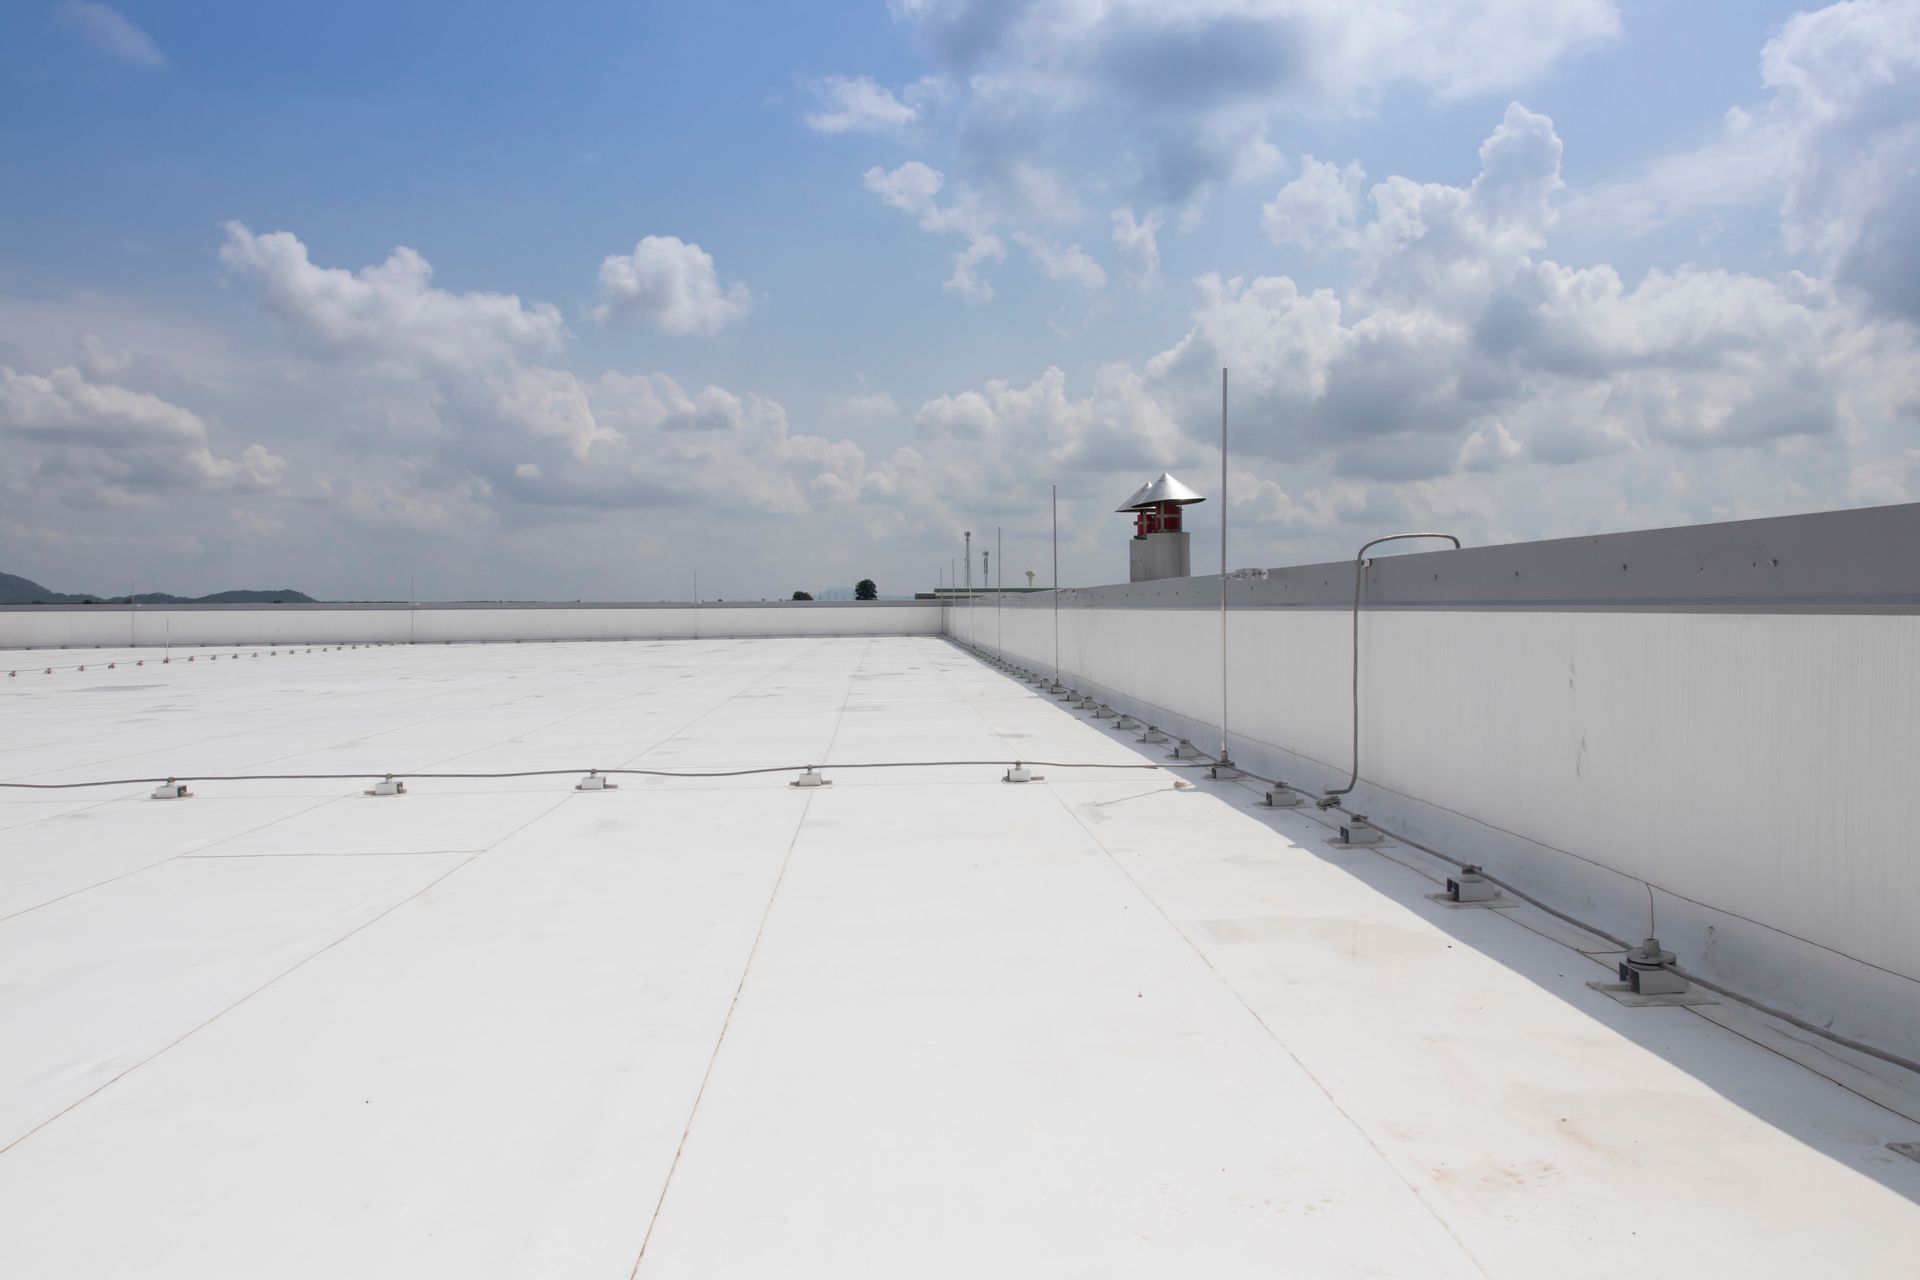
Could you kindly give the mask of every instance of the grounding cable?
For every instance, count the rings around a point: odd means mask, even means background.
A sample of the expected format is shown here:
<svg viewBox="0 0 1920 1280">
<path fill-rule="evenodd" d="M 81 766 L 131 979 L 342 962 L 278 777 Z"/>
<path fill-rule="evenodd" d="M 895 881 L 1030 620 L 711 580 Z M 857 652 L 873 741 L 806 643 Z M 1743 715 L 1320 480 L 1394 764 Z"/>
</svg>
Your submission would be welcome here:
<svg viewBox="0 0 1920 1280">
<path fill-rule="evenodd" d="M 1358 780 L 1357 735 L 1356 731 L 1355 769 L 1347 787 L 1332 789 L 1320 803 L 1322 809 L 1336 809 L 1350 817 L 1363 817 L 1367 824 L 1388 837 L 1463 871 L 1471 866 L 1482 878 L 1544 913 L 1608 943 L 1622 952 L 1632 950 L 1632 945 L 1601 928 L 1554 907 L 1485 869 L 1412 839 L 1346 807 L 1342 799 Z M 1791 1013 L 1704 978 L 1671 961 L 1664 966 L 1682 978 L 1771 1017 L 1837 1045 L 1920 1075 L 1920 1063 L 1833 1031 Z M 1203 759 L 1197 763 L 1204 767 L 1213 768 L 1211 760 Z M 1150 764 L 1132 767 L 1157 768 L 1164 766 Z M 1276 780 L 1272 786 L 1289 785 Z"/>
<path fill-rule="evenodd" d="M 1682 978 L 1788 1024 L 1848 1049 L 1877 1059 L 1920 1075 L 1920 1063 L 1841 1034 L 1700 976 L 1670 960 L 1665 967 Z M 1566 923 L 1617 946 L 1622 951 L 1632 950 L 1630 944 L 1599 928 L 1551 906 L 1477 866 L 1475 870 L 1485 879 L 1522 901 Z M 1368 817 L 1367 823 L 1387 836 L 1460 869 L 1467 868 L 1467 863 L 1389 829 Z M 1358 816 L 1341 804 L 1332 806 L 1351 816 Z"/>
<path fill-rule="evenodd" d="M 436 780 L 486 780 L 571 775 L 594 773 L 607 776 L 641 776 L 671 778 L 728 778 L 819 769 L 842 770 L 1034 765 L 1066 769 L 1111 770 L 1169 770 L 1210 768 L 1209 761 L 1155 763 L 1077 762 L 1003 758 L 999 759 L 854 762 L 822 762 L 805 765 L 775 765 L 719 770 L 680 770 L 625 768 L 593 769 L 575 768 L 486 772 L 374 772 L 193 775 L 188 774 L 45 783 L 25 782 L 0 782 L 0 788 L 15 789 L 56 790 L 178 782 L 329 781 L 362 781 L 389 777 Z"/>
</svg>

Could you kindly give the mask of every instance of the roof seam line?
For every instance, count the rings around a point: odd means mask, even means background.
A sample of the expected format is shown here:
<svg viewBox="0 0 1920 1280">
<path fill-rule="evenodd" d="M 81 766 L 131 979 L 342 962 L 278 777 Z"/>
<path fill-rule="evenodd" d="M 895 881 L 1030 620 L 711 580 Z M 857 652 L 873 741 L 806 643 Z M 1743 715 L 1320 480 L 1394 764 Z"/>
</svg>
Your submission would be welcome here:
<svg viewBox="0 0 1920 1280">
<path fill-rule="evenodd" d="M 1055 790 L 1052 795 L 1144 902 L 1148 904 L 1172 932 L 1205 967 L 1272 1042 L 1316 1088 L 1327 1103 L 1380 1160 L 1385 1167 L 1460 1250 L 1462 1256 L 1484 1275 L 1488 1274 L 1478 1258 L 1418 1187 L 1405 1177 L 1370 1134 L 1341 1103 L 1230 980 L 1212 962 L 1211 958 L 1177 923 L 1062 796 Z"/>
<path fill-rule="evenodd" d="M 196 1034 L 316 959 L 370 928 L 434 888 L 490 851 L 550 813 L 573 797 L 570 792 L 477 853 L 473 853 L 417 889 L 359 925 L 322 946 L 188 1030 L 151 1054 L 128 1067 L 0 1148 L 0 1154 L 4 1154 L 141 1068 L 169 1052 Z"/>
<path fill-rule="evenodd" d="M 771 888 L 747 956 L 695 1096 L 630 1272 L 629 1280 L 637 1277 L 658 1222 L 716 1064 L 762 942 L 766 927 L 809 813 L 815 793 L 808 792 Z M 851 698 L 853 681 L 850 675 L 828 746 L 837 736 Z M 870 638 L 854 668 L 856 672 L 872 645 Z M 817 645 L 794 658 L 794 662 L 818 649 Z M 745 687 L 749 687 L 775 673 L 769 671 Z M 744 690 L 738 690 L 719 705 L 731 702 Z M 776 670 L 783 670 L 794 664 L 790 661 Z"/>
</svg>

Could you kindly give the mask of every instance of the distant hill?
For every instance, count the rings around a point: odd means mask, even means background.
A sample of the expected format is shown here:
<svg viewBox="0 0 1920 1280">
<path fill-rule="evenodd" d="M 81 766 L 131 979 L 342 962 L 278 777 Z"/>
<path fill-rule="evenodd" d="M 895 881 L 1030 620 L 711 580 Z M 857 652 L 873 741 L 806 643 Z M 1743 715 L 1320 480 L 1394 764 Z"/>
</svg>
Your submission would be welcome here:
<svg viewBox="0 0 1920 1280">
<path fill-rule="evenodd" d="M 0 604 L 127 604 L 128 596 L 103 597 L 84 593 L 76 594 L 53 591 L 30 579 L 0 572 Z M 130 598 L 135 604 L 237 603 L 316 603 L 312 597 L 293 589 L 261 590 L 243 589 L 223 591 L 200 597 L 185 597 L 159 592 L 137 593 Z"/>
</svg>

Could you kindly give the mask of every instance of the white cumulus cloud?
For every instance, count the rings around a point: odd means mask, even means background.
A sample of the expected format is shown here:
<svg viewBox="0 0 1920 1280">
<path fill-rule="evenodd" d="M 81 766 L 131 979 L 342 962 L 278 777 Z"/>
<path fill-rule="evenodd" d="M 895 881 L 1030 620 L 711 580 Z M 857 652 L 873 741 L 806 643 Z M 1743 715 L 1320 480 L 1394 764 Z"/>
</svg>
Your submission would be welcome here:
<svg viewBox="0 0 1920 1280">
<path fill-rule="evenodd" d="M 1179 4 L 1145 4 L 1127 0 L 894 0 L 893 11 L 911 27 L 943 75 L 967 89 L 960 105 L 962 148 L 982 173 L 1000 173 L 1020 164 L 1085 156 L 1154 198 L 1177 204 L 1214 182 L 1259 176 L 1275 163 L 1268 125 L 1284 114 L 1338 114 L 1369 109 L 1389 88 L 1408 86 L 1444 100 L 1525 87 L 1579 50 L 1614 39 L 1621 25 L 1613 0 L 1426 0 L 1192 0 Z"/>
<path fill-rule="evenodd" d="M 1641 232 L 1690 215 L 1729 206 L 1774 203 L 1779 212 L 1786 248 L 1892 313 L 1920 321 L 1920 246 L 1911 230 L 1920 223 L 1920 7 L 1907 0 L 1847 0 L 1789 18 L 1761 52 L 1758 69 L 1768 96 L 1755 110 L 1731 107 L 1720 135 L 1706 145 L 1657 159 L 1631 179 L 1581 192 L 1569 216 L 1584 227 Z"/>
<path fill-rule="evenodd" d="M 662 333 L 675 336 L 715 334 L 744 318 L 752 307 L 752 292 L 738 282 L 721 285 L 712 256 L 697 244 L 685 242 L 676 237 L 648 235 L 640 240 L 631 254 L 606 256 L 599 270 L 600 301 L 594 317 L 609 324 L 631 319 L 643 320 Z"/>
<path fill-rule="evenodd" d="M 199 414 L 151 394 L 96 380 L 77 367 L 62 367 L 41 375 L 0 365 L 0 435 L 11 436 L 8 488 L 32 489 L 34 498 L 52 495 L 70 505 L 88 506 L 137 500 L 180 491 L 210 493 L 264 492 L 279 489 L 286 479 L 287 462 L 258 443 L 246 446 L 237 458 L 219 458 L 209 446 L 209 425 Z"/>
<path fill-rule="evenodd" d="M 1151 290 L 1160 283 L 1160 255 L 1157 237 L 1163 218 L 1157 210 L 1143 217 L 1137 216 L 1131 207 L 1121 207 L 1111 211 L 1112 241 L 1117 254 L 1126 266 L 1135 285 L 1142 290 Z"/>
<path fill-rule="evenodd" d="M 1005 260 L 1005 246 L 991 229 L 996 221 L 972 189 L 960 186 L 944 203 L 939 198 L 946 185 L 944 174 L 919 161 L 908 161 L 891 170 L 876 166 L 865 171 L 863 184 L 888 206 L 913 216 L 924 231 L 965 236 L 966 244 L 952 255 L 952 271 L 944 287 L 970 301 L 983 302 L 993 298 L 993 287 L 979 274 L 983 264 Z"/>
<path fill-rule="evenodd" d="M 828 135 L 855 133 L 905 140 L 917 137 L 928 107 L 944 96 L 945 84 L 933 77 L 914 82 L 898 94 L 867 76 L 834 76 L 815 81 L 811 87 L 819 106 L 803 118 L 807 126 Z"/>
<path fill-rule="evenodd" d="M 1013 238 L 1027 253 L 1049 279 L 1071 283 L 1088 292 L 1104 289 L 1106 282 L 1105 270 L 1077 243 L 1060 246 L 1026 232 L 1015 232 Z"/>
<path fill-rule="evenodd" d="M 353 272 L 314 265 L 303 242 L 287 231 L 256 234 L 239 222 L 228 222 L 221 260 L 258 283 L 267 309 L 302 346 L 321 354 L 440 366 L 466 366 L 522 352 L 557 354 L 567 336 L 559 311 L 550 304 L 524 303 L 516 295 L 476 292 L 454 293 L 432 286 L 432 266 L 412 248 L 398 247 L 382 263 Z"/>
</svg>

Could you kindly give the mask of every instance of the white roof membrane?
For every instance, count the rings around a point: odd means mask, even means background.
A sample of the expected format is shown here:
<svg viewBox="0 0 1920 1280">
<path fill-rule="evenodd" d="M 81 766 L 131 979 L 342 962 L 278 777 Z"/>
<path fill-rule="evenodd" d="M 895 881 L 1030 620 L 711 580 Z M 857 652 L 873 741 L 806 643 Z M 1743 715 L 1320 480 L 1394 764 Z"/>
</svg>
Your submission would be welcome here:
<svg viewBox="0 0 1920 1280">
<path fill-rule="evenodd" d="M 0 791 L 0 1275 L 15 1276 L 1349 1275 L 1911 1274 L 1920 1168 L 1885 1145 L 1920 1138 L 1913 1096 L 1882 1080 L 1879 1104 L 1765 1048 L 1779 1033 L 1730 1009 L 1626 1008 L 1585 985 L 1609 974 L 1592 941 L 1531 910 L 1447 910 L 1410 850 L 1335 851 L 1314 814 L 1252 810 L 1251 786 L 1046 765 L 1044 783 L 1010 787 L 993 765 L 835 770 L 835 763 L 1025 759 L 1134 765 L 1164 758 L 928 637 L 877 637 L 377 648 L 299 658 L 64 673 L 0 687 L 0 778 L 17 782 L 224 773 L 358 773 L 362 779 L 192 783 L 194 799 L 152 802 L 147 784 L 80 792 Z M 576 792 L 574 776 L 432 780 L 415 774 L 591 768 L 721 769 L 816 763 L 834 785 L 798 791 L 785 772 L 729 778 L 619 777 L 617 792 Z M 404 797 L 362 795 L 386 771 L 409 780 Z"/>
</svg>

